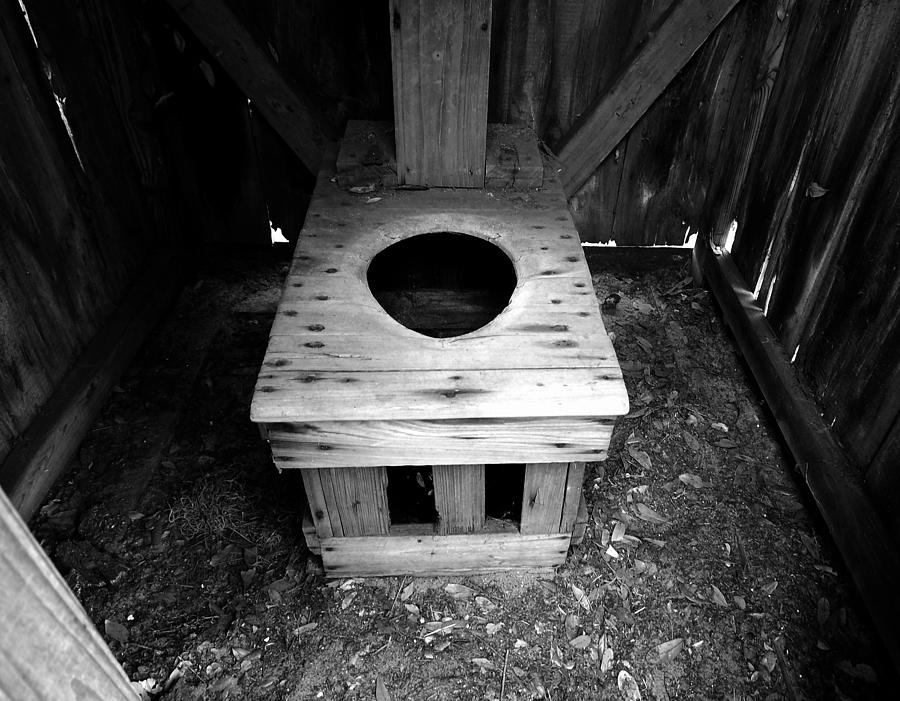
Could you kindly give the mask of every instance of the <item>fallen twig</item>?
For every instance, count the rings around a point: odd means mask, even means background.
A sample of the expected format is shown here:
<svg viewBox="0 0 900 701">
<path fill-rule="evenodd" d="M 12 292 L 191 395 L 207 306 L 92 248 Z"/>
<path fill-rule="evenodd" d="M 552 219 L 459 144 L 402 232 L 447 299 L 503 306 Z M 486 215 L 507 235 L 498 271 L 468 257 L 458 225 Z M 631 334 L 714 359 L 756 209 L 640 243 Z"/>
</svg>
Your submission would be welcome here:
<svg viewBox="0 0 900 701">
<path fill-rule="evenodd" d="M 774 640 L 773 647 L 776 653 L 779 668 L 782 674 L 787 695 L 791 701 L 804 701 L 805 697 L 800 689 L 791 664 L 787 659 L 785 651 L 785 640 L 783 636 L 779 636 Z"/>
</svg>

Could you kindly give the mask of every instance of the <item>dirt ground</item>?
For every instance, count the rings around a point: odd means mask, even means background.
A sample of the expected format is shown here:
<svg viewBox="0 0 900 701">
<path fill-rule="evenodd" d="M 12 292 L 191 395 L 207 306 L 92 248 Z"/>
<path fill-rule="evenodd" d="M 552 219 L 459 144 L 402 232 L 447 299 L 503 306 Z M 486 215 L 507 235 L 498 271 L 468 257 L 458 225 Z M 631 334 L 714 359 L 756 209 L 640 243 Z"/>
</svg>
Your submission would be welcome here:
<svg viewBox="0 0 900 701">
<path fill-rule="evenodd" d="M 393 578 L 328 581 L 304 544 L 299 521 L 303 487 L 295 474 L 278 474 L 247 412 L 287 264 L 284 252 L 268 256 L 212 255 L 112 397 L 69 471 L 31 525 L 127 671 L 155 699 L 216 699 L 520 700 L 531 699 L 881 699 L 895 684 L 876 637 L 817 516 L 811 513 L 774 428 L 706 291 L 694 287 L 685 268 L 676 266 L 641 274 L 609 270 L 594 278 L 631 396 L 631 413 L 616 426 L 608 461 L 588 464 L 585 486 L 590 518 L 586 539 L 553 576 L 516 574 L 434 579 Z"/>
</svg>

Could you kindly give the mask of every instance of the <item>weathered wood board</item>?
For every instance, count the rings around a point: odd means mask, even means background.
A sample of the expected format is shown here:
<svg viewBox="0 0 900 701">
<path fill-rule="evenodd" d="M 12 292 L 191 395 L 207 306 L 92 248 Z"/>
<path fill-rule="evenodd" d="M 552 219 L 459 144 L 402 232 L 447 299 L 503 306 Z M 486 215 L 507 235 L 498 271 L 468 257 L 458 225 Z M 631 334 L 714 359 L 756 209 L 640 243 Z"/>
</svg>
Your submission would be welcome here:
<svg viewBox="0 0 900 701">
<path fill-rule="evenodd" d="M 545 569 L 565 563 L 571 534 L 534 535 L 528 536 L 515 533 L 487 533 L 483 534 L 441 536 L 435 535 L 394 536 L 322 539 L 321 545 L 323 562 L 327 577 L 419 575 L 451 574 L 456 575 L 527 568 Z"/>
<path fill-rule="evenodd" d="M 391 35 L 398 170 L 398 181 L 403 184 L 437 187 L 483 187 L 484 181 L 491 24 L 491 0 L 392 0 L 390 8 Z"/>
</svg>

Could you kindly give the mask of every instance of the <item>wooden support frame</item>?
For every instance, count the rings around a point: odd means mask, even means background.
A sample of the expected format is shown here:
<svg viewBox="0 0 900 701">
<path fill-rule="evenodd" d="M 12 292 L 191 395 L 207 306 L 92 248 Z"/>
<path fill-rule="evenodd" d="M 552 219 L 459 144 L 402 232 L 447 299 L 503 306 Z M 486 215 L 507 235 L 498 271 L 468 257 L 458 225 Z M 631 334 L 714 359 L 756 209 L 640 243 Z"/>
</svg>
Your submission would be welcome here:
<svg viewBox="0 0 900 701">
<path fill-rule="evenodd" d="M 0 699 L 56 699 L 64 701 L 92 698 L 113 701 L 134 701 L 137 696 L 124 672 L 87 615 L 40 545 L 36 542 L 4 493 L 0 491 L 0 617 L 4 631 L 0 638 Z"/>
<path fill-rule="evenodd" d="M 823 419 L 815 403 L 796 377 L 779 341 L 751 291 L 728 253 L 714 251 L 701 240 L 695 248 L 697 265 L 717 302 L 798 464 L 798 468 L 847 566 L 895 667 L 900 668 L 900 597 L 900 558 L 896 541 L 889 534 L 879 512 Z"/>
<path fill-rule="evenodd" d="M 568 197 L 573 197 L 601 163 L 627 134 L 740 0 L 677 0 L 674 7 L 611 89 L 595 101 L 564 137 L 558 148 L 563 189 Z"/>
<path fill-rule="evenodd" d="M 402 575 L 429 576 L 437 574 L 458 575 L 522 569 L 548 571 L 565 561 L 570 541 L 570 534 L 527 535 L 504 533 L 445 536 L 424 535 L 324 539 L 321 545 L 323 562 L 327 577 L 338 578 L 353 576 L 393 576 Z"/>
</svg>

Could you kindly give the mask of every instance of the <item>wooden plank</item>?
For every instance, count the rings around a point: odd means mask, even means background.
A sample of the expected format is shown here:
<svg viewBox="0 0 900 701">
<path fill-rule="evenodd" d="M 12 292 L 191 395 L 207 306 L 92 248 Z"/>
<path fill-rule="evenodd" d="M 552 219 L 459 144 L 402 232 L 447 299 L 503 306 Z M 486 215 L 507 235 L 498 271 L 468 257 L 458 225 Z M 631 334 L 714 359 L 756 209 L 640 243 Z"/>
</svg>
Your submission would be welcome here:
<svg viewBox="0 0 900 701">
<path fill-rule="evenodd" d="M 121 236 L 119 228 L 104 226 L 111 221 L 108 209 L 101 204 L 85 175 L 61 118 L 47 79 L 43 60 L 35 47 L 19 4 L 0 2 L 0 113 L 4 114 L 0 138 L 0 161 L 3 165 L 0 207 L 4 224 L 0 242 L 0 333 L 3 370 L 0 374 L 0 462 L 47 401 L 114 306 L 127 282 L 127 273 L 141 254 L 131 237 Z"/>
<path fill-rule="evenodd" d="M 341 190 L 330 179 L 331 170 L 323 169 L 274 324 L 252 408 L 253 421 L 358 421 L 557 416 L 611 416 L 626 412 L 627 397 L 592 287 L 590 274 L 555 174 L 547 171 L 543 190 L 531 192 L 442 190 L 384 192 L 377 203 Z M 485 327 L 463 336 L 439 339 L 418 334 L 396 322 L 377 304 L 366 283 L 367 266 L 378 252 L 397 241 L 431 231 L 457 231 L 492 241 L 511 256 L 518 280 L 507 308 Z"/>
<path fill-rule="evenodd" d="M 757 145 L 773 88 L 779 73 L 789 30 L 792 25 L 791 16 L 796 0 L 787 0 L 782 7 L 783 13 L 772 13 L 760 64 L 754 82 L 754 87 L 750 103 L 743 117 L 743 125 L 738 135 L 739 143 L 735 151 L 738 155 L 737 167 L 730 165 L 734 170 L 731 178 L 724 178 L 717 185 L 728 190 L 722 194 L 723 200 L 718 206 L 718 216 L 713 230 L 714 242 L 722 246 L 731 223 L 738 214 L 740 193 L 747 184 L 751 160 L 757 152 Z"/>
<path fill-rule="evenodd" d="M 434 464 L 432 470 L 434 488 L 435 504 L 438 515 L 437 531 L 439 535 L 463 534 L 481 530 L 485 520 L 485 468 L 483 464 Z"/>
<path fill-rule="evenodd" d="M 900 589 L 900 558 L 897 544 L 888 533 L 881 516 L 822 417 L 816 404 L 798 380 L 775 334 L 728 253 L 714 254 L 706 244 L 695 247 L 699 265 L 754 376 L 798 464 L 799 470 L 837 546 L 882 638 L 883 643 L 895 666 L 900 667 L 900 640 L 896 635 L 900 621 L 900 599 L 895 595 Z"/>
<path fill-rule="evenodd" d="M 527 535 L 559 533 L 562 511 L 566 490 L 566 479 L 569 466 L 565 463 L 526 463 L 520 526 L 521 533 Z"/>
<path fill-rule="evenodd" d="M 89 698 L 130 701 L 137 698 L 129 680 L 87 615 L 44 551 L 34 539 L 6 496 L 0 490 L 0 592 L 0 618 L 3 622 L 3 633 L 0 637 L 0 699 L 56 699 L 70 701 Z"/>
<path fill-rule="evenodd" d="M 627 133 L 740 0 L 681 0 L 672 10 L 609 92 L 596 101 L 565 136 L 558 150 L 562 169 L 561 177 L 564 189 L 569 196 L 573 196 L 616 145 Z"/>
<path fill-rule="evenodd" d="M 339 514 L 342 530 L 344 537 L 353 536 L 384 535 L 388 533 L 390 527 L 386 488 L 387 484 L 386 471 L 384 467 L 359 467 L 355 466 L 320 470 L 330 514 Z M 328 488 L 329 482 L 331 489 L 330 494 Z"/>
<path fill-rule="evenodd" d="M 418 416 L 430 419 L 474 419 L 585 416 L 606 417 L 624 415 L 628 409 L 627 397 L 621 387 L 621 372 L 610 368 L 593 369 L 587 368 L 565 369 L 548 368 L 519 370 L 388 372 L 264 372 L 260 375 L 251 409 L 251 420 L 259 422 L 304 422 L 355 420 L 415 420 Z"/>
<path fill-rule="evenodd" d="M 31 518 L 52 486 L 64 471 L 116 383 L 178 292 L 177 259 L 169 252 L 159 252 L 148 259 L 144 272 L 136 282 L 123 301 L 59 385 L 51 398 L 7 457 L 0 470 L 0 484 L 24 518 Z"/>
<path fill-rule="evenodd" d="M 484 175 L 491 30 L 491 0 L 393 0 L 391 4 L 391 36 L 398 173 L 399 184 L 439 187 L 483 187 Z"/>
<path fill-rule="evenodd" d="M 325 145 L 337 136 L 321 114 L 316 102 L 295 86 L 281 73 L 269 55 L 257 42 L 222 0 L 165 0 L 243 92 L 311 172 L 317 173 Z"/>
<path fill-rule="evenodd" d="M 611 435 L 615 417 L 566 417 L 558 419 L 463 419 L 447 421 L 412 420 L 400 421 L 309 421 L 295 424 L 285 423 L 272 424 L 269 438 L 275 463 L 282 469 L 357 466 L 457 464 L 453 460 L 470 464 L 481 463 L 496 464 L 523 463 L 537 459 L 547 462 L 566 462 L 578 460 L 604 460 Z"/>
<path fill-rule="evenodd" d="M 317 469 L 303 470 L 302 475 L 306 497 L 314 527 L 319 539 L 343 535 L 339 520 L 333 525 L 321 478 L 321 470 Z"/>
<path fill-rule="evenodd" d="M 525 569 L 544 569 L 565 563 L 569 542 L 568 534 L 522 536 L 518 533 L 482 534 L 439 536 L 434 535 L 340 538 L 325 539 L 322 543 L 322 556 L 327 578 L 362 576 L 387 576 L 410 575 L 416 576 L 453 575 Z"/>
<path fill-rule="evenodd" d="M 582 488 L 584 480 L 585 467 L 584 462 L 569 462 L 565 486 L 565 491 L 559 527 L 560 533 L 573 532 L 578 517 L 580 506 L 583 500 Z"/>
</svg>

